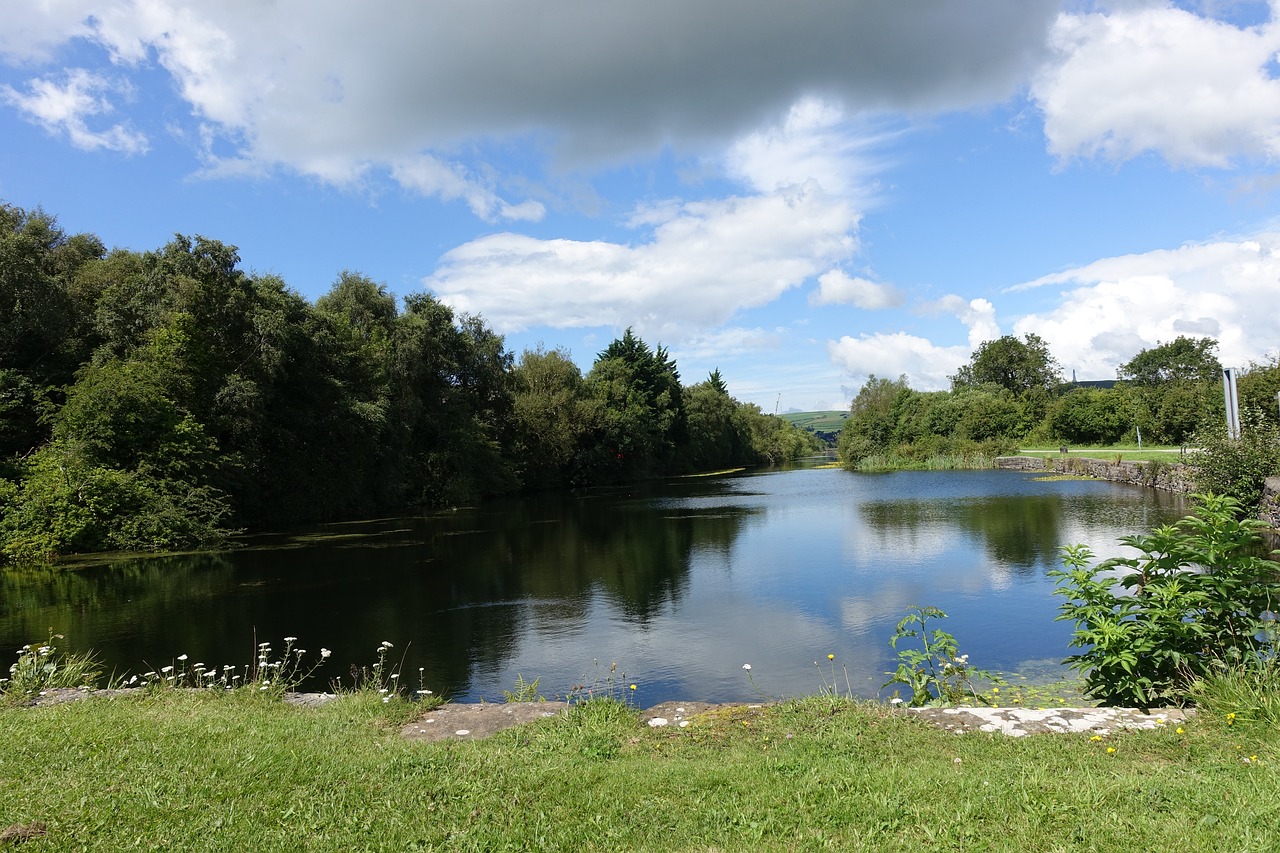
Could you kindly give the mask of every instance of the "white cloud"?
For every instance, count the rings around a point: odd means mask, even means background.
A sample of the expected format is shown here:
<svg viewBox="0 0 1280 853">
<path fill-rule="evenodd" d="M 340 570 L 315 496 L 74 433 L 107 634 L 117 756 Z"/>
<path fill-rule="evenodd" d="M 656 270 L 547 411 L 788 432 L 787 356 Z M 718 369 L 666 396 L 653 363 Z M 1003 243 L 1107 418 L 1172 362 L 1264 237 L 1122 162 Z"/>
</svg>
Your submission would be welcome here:
<svg viewBox="0 0 1280 853">
<path fill-rule="evenodd" d="M 895 379 L 906 374 L 910 386 L 918 390 L 942 390 L 950 387 L 949 377 L 955 373 L 960 366 L 968 361 L 971 352 L 964 346 L 941 347 L 926 339 L 900 332 L 891 334 L 879 333 L 857 337 L 843 336 L 837 341 L 828 341 L 828 354 L 832 362 L 850 378 L 855 386 L 861 385 L 872 374 L 882 378 Z"/>
<path fill-rule="evenodd" d="M 1065 284 L 1060 306 L 1047 313 L 1026 315 L 1014 324 L 1017 335 L 1033 332 L 1043 337 L 1066 371 L 1075 369 L 1080 379 L 1114 378 L 1117 367 L 1141 351 L 1184 335 L 1214 337 L 1219 343 L 1218 355 L 1225 366 L 1242 366 L 1274 351 L 1280 315 L 1280 232 L 1268 232 L 1246 239 L 1187 245 L 1182 248 L 1109 258 L 1020 285 L 1017 290 Z"/>
<path fill-rule="evenodd" d="M 106 149 L 131 154 L 144 153 L 148 147 L 147 138 L 124 123 L 113 124 L 103 129 L 90 129 L 89 118 L 112 113 L 113 107 L 104 94 L 115 87 L 107 80 L 83 69 L 70 69 L 62 83 L 46 78 L 28 80 L 28 92 L 24 94 L 6 85 L 0 87 L 0 99 L 9 104 L 53 134 L 64 134 L 73 146 L 85 150 Z"/>
<path fill-rule="evenodd" d="M 554 327 L 635 326 L 639 333 L 675 343 L 729 321 L 741 309 L 768 304 L 833 262 L 849 257 L 856 244 L 851 232 L 858 218 L 850 206 L 810 185 L 773 194 L 672 204 L 647 210 L 632 223 L 653 228 L 648 239 L 635 245 L 601 241 L 545 240 L 509 233 L 485 236 L 447 252 L 438 271 L 423 282 L 456 310 L 480 314 L 499 331 L 512 332 L 539 325 Z"/>
<path fill-rule="evenodd" d="M 903 303 L 903 296 L 891 285 L 876 282 L 860 277 L 851 277 L 839 269 L 827 271 L 818 278 L 818 289 L 810 297 L 810 305 L 849 304 L 867 310 L 874 310 L 895 307 Z"/>
<path fill-rule="evenodd" d="M 1146 3 L 1105 13 L 1063 14 L 1054 26 L 1051 39 L 1057 57 L 1035 79 L 1031 92 L 1044 114 L 1049 150 L 1058 157 L 1098 156 L 1121 161 L 1151 150 L 1176 165 L 1224 167 L 1238 157 L 1280 158 L 1280 82 L 1273 74 L 1273 63 L 1280 51 L 1280 27 L 1274 19 L 1262 26 L 1240 27 L 1167 5 Z"/>
<path fill-rule="evenodd" d="M 905 374 L 912 388 L 925 391 L 949 389 L 950 378 L 982 343 L 1000 337 L 993 304 L 982 297 L 966 301 L 957 295 L 949 295 L 924 307 L 924 312 L 951 314 L 968 328 L 968 346 L 940 346 L 927 339 L 904 333 L 885 333 L 865 334 L 858 337 L 844 336 L 837 341 L 827 341 L 828 357 L 856 386 L 860 386 L 872 373 L 881 378 L 895 379 Z"/>
<path fill-rule="evenodd" d="M 396 161 L 391 168 L 392 176 L 400 185 L 429 197 L 437 197 L 443 201 L 464 200 L 475 215 L 486 222 L 499 218 L 532 221 L 539 221 L 546 211 L 543 205 L 535 200 L 515 205 L 510 204 L 498 197 L 492 189 L 468 176 L 462 165 L 446 163 L 426 154 Z"/>
<path fill-rule="evenodd" d="M 48 60 L 59 46 L 74 38 L 92 36 L 92 28 L 88 19 L 92 10 L 103 5 L 99 0 L 41 0 L 41 2 L 20 2 L 6 3 L 4 10 L 4 25 L 0 27 L 0 57 L 13 62 L 26 63 Z"/>
<path fill-rule="evenodd" d="M 965 300 L 957 295 L 951 294 L 923 307 L 924 313 L 940 313 L 952 315 L 968 328 L 968 340 L 971 351 L 975 351 L 985 342 L 999 338 L 1001 334 L 999 326 L 995 318 L 995 309 L 991 302 L 983 298 Z"/>
</svg>

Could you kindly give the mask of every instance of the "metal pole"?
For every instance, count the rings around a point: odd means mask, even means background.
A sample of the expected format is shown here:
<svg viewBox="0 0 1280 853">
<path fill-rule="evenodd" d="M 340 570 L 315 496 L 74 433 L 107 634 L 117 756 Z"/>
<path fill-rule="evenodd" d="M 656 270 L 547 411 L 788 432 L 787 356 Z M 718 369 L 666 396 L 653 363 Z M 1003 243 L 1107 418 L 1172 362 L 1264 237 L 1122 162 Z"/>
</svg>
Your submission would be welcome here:
<svg viewBox="0 0 1280 853">
<path fill-rule="evenodd" d="M 1238 440 L 1241 434 L 1241 430 L 1236 379 L 1236 370 L 1232 368 L 1225 368 L 1222 370 L 1224 385 L 1224 391 L 1228 436 L 1232 440 Z"/>
</svg>

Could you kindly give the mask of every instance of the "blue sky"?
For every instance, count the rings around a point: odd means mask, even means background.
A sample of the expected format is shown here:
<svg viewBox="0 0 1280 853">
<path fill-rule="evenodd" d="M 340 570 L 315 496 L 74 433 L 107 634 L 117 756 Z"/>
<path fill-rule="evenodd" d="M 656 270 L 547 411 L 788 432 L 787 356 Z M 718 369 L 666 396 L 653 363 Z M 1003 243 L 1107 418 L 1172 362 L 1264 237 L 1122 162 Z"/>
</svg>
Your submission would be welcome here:
<svg viewBox="0 0 1280 853">
<path fill-rule="evenodd" d="M 237 245 L 244 269 L 277 275 L 310 300 L 324 294 L 344 268 L 369 276 L 400 296 L 427 290 L 460 311 L 480 314 L 516 354 L 539 345 L 566 348 L 584 369 L 626 327 L 670 350 L 689 384 L 720 368 L 733 395 L 772 411 L 844 408 L 869 375 L 906 378 L 918 390 L 938 389 L 985 339 L 1038 333 L 1070 377 L 1104 379 L 1140 350 L 1185 334 L 1218 338 L 1223 364 L 1241 366 L 1280 355 L 1280 1 L 1048 0 L 649 0 L 645 3 L 505 0 L 369 1 L 0 0 L 0 201 L 53 213 L 68 232 L 95 232 L 111 247 L 154 250 L 179 232 Z"/>
</svg>

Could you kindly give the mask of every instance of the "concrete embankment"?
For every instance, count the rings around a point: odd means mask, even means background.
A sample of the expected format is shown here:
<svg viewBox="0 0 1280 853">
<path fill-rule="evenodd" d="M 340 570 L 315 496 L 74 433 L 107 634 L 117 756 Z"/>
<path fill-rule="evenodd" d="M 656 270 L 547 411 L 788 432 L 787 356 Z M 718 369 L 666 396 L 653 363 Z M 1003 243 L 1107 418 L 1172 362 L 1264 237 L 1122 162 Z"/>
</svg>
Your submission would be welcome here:
<svg viewBox="0 0 1280 853">
<path fill-rule="evenodd" d="M 997 458 L 995 468 L 1061 474 L 1070 474 L 1146 486 L 1172 492 L 1190 492 L 1194 488 L 1189 469 L 1181 463 L 1169 462 L 1113 461 L 1097 458 L 1079 457 L 1066 454 L 1046 457 L 1014 456 Z"/>
</svg>

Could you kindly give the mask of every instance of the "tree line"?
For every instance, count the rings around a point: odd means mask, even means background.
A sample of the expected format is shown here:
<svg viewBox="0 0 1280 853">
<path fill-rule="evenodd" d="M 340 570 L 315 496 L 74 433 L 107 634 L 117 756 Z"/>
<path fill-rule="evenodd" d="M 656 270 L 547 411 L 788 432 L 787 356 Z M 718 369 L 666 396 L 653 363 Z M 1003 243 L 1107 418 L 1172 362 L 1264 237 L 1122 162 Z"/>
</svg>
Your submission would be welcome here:
<svg viewBox="0 0 1280 853">
<path fill-rule="evenodd" d="M 1030 333 L 1020 339 L 1009 335 L 982 344 L 952 378 L 949 391 L 923 392 L 912 389 L 904 376 L 894 380 L 871 376 L 857 393 L 837 445 L 846 467 L 918 467 L 940 457 L 985 459 L 1026 446 L 1036 447 L 1137 445 L 1194 446 L 1199 488 L 1237 496 L 1247 505 L 1257 502 L 1263 478 L 1280 470 L 1280 353 L 1267 362 L 1253 362 L 1238 370 L 1238 392 L 1243 428 L 1239 442 L 1226 437 L 1225 400 L 1217 340 L 1184 336 L 1141 351 L 1118 368 L 1116 381 L 1085 382 L 1065 381 L 1060 366 L 1041 337 Z"/>
<path fill-rule="evenodd" d="M 815 437 L 730 395 L 719 372 L 687 387 L 665 347 L 652 347 L 628 330 L 604 349 L 584 375 L 566 351 L 538 348 L 515 357 L 479 316 L 459 315 L 426 292 L 397 300 L 384 285 L 345 270 L 327 293 L 310 303 L 277 276 L 245 273 L 233 245 L 180 235 L 156 251 L 110 250 L 93 234 L 68 234 L 45 212 L 0 204 L 0 560 L 25 561 L 99 550 L 165 550 L 219 546 L 232 531 L 461 505 L 524 491 L 621 483 L 651 477 L 783 461 L 818 450 Z"/>
</svg>

